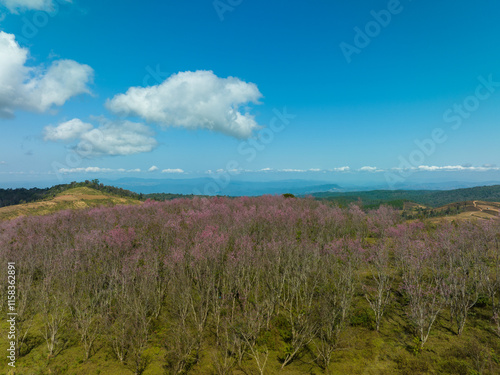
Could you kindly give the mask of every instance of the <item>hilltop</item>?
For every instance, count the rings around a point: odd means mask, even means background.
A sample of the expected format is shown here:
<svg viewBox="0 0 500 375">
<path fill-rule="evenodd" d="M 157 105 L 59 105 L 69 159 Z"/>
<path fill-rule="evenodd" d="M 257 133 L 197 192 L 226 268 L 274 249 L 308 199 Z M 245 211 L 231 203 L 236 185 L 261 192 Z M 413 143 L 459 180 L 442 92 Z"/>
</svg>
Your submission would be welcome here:
<svg viewBox="0 0 500 375">
<path fill-rule="evenodd" d="M 411 202 L 405 202 L 402 214 L 405 219 L 432 219 L 432 221 L 436 221 L 440 218 L 445 218 L 449 221 L 456 220 L 468 220 L 472 219 L 487 220 L 491 219 L 496 220 L 500 219 L 500 202 L 482 201 L 475 200 L 473 201 L 466 201 L 448 204 L 437 208 L 429 207 Z"/>
<path fill-rule="evenodd" d="M 133 205 L 140 204 L 141 202 L 138 197 L 132 196 L 129 197 L 112 193 L 101 191 L 94 188 L 84 186 L 82 187 L 66 188 L 61 192 L 56 194 L 52 197 L 41 200 L 35 202 L 25 203 L 10 206 L 0 207 L 0 220 L 11 219 L 21 216 L 43 215 L 67 209 L 80 209 L 100 206 Z"/>
<path fill-rule="evenodd" d="M 14 205 L 27 203 L 50 199 L 73 188 L 86 187 L 105 193 L 112 194 L 116 196 L 130 198 L 141 199 L 142 195 L 131 191 L 116 187 L 102 184 L 97 178 L 91 181 L 87 180 L 82 182 L 72 182 L 68 184 L 62 184 L 53 186 L 49 188 L 37 188 L 27 189 L 23 188 L 15 189 L 0 189 L 0 207 L 10 206 Z"/>
</svg>

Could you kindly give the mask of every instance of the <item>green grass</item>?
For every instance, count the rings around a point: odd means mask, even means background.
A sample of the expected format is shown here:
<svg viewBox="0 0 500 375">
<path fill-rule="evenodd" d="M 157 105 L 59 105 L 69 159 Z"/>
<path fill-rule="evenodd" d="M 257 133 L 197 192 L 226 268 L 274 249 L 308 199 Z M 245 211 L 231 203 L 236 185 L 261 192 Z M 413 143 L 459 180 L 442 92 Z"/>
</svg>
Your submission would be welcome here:
<svg viewBox="0 0 500 375">
<path fill-rule="evenodd" d="M 400 300 L 394 300 L 383 321 L 380 332 L 375 332 L 371 311 L 363 297 L 358 295 L 355 302 L 356 308 L 351 318 L 351 324 L 344 333 L 328 372 L 323 372 L 314 362 L 311 345 L 293 362 L 282 371 L 278 358 L 283 345 L 279 331 L 275 325 L 266 339 L 270 352 L 266 374 L 320 374 L 324 373 L 344 375 L 355 374 L 462 374 L 466 375 L 481 374 L 500 374 L 500 340 L 492 331 L 492 326 L 488 319 L 491 307 L 486 306 L 473 308 L 463 335 L 458 337 L 450 325 L 449 316 L 440 315 L 423 350 L 419 350 L 402 308 Z M 79 346 L 77 334 L 61 338 L 66 342 L 65 347 L 52 358 L 48 358 L 40 317 L 38 317 L 31 331 L 31 338 L 36 345 L 28 354 L 18 359 L 16 369 L 10 374 L 39 374 L 84 375 L 90 374 L 119 375 L 133 374 L 131 367 L 118 361 L 110 347 L 102 338 L 96 345 L 97 351 L 88 361 L 83 360 L 85 351 Z M 166 353 L 162 343 L 169 339 L 165 323 L 160 316 L 149 342 L 149 347 L 145 353 L 150 358 L 150 362 L 144 374 L 164 374 L 164 358 Z M 191 374 L 214 374 L 213 357 L 215 352 L 214 343 L 207 339 L 202 349 L 199 363 L 193 367 Z M 248 358 L 243 363 L 246 373 L 236 367 L 232 374 L 254 373 L 257 369 L 252 359 Z M 2 320 L 0 327 L 2 337 L 6 337 L 7 324 Z M 0 368 L 7 369 L 6 358 L 0 358 Z"/>
</svg>

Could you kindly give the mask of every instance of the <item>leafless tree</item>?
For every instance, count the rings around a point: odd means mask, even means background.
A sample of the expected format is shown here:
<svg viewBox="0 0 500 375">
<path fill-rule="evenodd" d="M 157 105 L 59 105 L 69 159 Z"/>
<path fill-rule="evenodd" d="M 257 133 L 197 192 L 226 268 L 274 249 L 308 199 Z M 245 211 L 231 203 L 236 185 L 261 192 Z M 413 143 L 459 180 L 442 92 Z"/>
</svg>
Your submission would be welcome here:
<svg viewBox="0 0 500 375">
<path fill-rule="evenodd" d="M 379 331 L 382 318 L 390 301 L 392 281 L 388 249 L 384 244 L 373 248 L 367 262 L 369 266 L 375 287 L 371 287 L 365 284 L 364 287 L 365 297 L 369 304 L 375 316 L 376 330 Z"/>
</svg>

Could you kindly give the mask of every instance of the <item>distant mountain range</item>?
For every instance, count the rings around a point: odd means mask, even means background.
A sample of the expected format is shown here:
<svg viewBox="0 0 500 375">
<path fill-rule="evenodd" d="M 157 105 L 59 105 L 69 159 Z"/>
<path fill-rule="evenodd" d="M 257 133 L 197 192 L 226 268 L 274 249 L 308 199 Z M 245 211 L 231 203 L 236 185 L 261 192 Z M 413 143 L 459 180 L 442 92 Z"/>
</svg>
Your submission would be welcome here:
<svg viewBox="0 0 500 375">
<path fill-rule="evenodd" d="M 443 189 L 445 185 L 431 184 L 435 189 L 420 190 L 416 189 L 394 190 L 370 190 L 365 187 L 343 187 L 328 182 L 301 180 L 288 180 L 261 182 L 251 181 L 232 180 L 227 183 L 209 178 L 185 179 L 130 179 L 76 182 L 45 188 L 21 189 L 0 189 L 0 207 L 39 201 L 49 200 L 71 188 L 88 187 L 106 194 L 112 194 L 118 197 L 140 200 L 152 199 L 161 200 L 172 199 L 183 196 L 203 195 L 256 196 L 267 194 L 280 194 L 289 193 L 299 196 L 311 195 L 317 199 L 333 201 L 341 205 L 345 205 L 361 200 L 365 208 L 377 207 L 381 204 L 388 204 L 401 209 L 407 201 L 431 207 L 439 207 L 452 203 L 477 200 L 481 201 L 500 202 L 500 184 L 495 185 L 445 190 L 437 190 L 438 186 Z"/>
<path fill-rule="evenodd" d="M 341 185 L 327 181 L 299 180 L 253 181 L 245 181 L 234 178 L 229 181 L 222 179 L 205 177 L 207 178 L 175 179 L 156 179 L 124 178 L 116 180 L 107 179 L 101 180 L 103 183 L 144 194 L 157 193 L 184 194 L 193 195 L 257 196 L 267 194 L 277 194 L 290 193 L 296 195 L 305 195 L 319 193 L 343 193 L 382 190 L 387 191 L 387 186 L 383 184 L 353 185 Z M 454 182 L 409 182 L 395 186 L 396 190 L 428 191 L 451 190 L 477 187 L 478 185 L 485 186 L 500 185 L 499 181 L 490 181 L 481 183 L 453 181 Z"/>
<path fill-rule="evenodd" d="M 321 181 L 295 180 L 287 180 L 260 182 L 254 181 L 231 180 L 228 182 L 222 179 L 219 180 L 210 178 L 176 179 L 152 179 L 127 178 L 116 180 L 101 180 L 107 185 L 111 185 L 143 194 L 160 193 L 210 195 L 245 196 L 257 196 L 267 194 L 277 194 L 290 193 L 296 195 L 305 195 L 320 192 L 342 192 L 347 190 L 336 184 Z"/>
<path fill-rule="evenodd" d="M 360 200 L 366 205 L 376 205 L 387 202 L 402 202 L 406 201 L 413 202 L 433 207 L 438 207 L 452 203 L 476 200 L 485 201 L 500 202 L 500 185 L 494 185 L 492 186 L 484 186 L 469 188 L 449 190 L 379 190 L 351 192 L 323 192 L 311 194 L 316 198 L 346 203 L 352 202 Z"/>
</svg>

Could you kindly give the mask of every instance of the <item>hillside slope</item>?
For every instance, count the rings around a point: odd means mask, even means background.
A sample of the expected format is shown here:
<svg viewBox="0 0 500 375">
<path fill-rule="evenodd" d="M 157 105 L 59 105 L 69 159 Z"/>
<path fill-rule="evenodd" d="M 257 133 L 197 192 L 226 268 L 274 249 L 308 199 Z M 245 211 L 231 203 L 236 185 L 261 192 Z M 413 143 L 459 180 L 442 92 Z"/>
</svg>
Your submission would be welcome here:
<svg viewBox="0 0 500 375">
<path fill-rule="evenodd" d="M 130 198 L 141 199 L 141 195 L 137 193 L 116 187 L 112 186 L 107 186 L 103 184 L 97 179 L 90 181 L 88 180 L 80 182 L 75 181 L 68 184 L 62 184 L 44 188 L 36 188 L 28 189 L 24 188 L 12 189 L 0 189 L 0 207 L 3 207 L 46 200 L 53 198 L 59 194 L 63 193 L 70 189 L 83 187 L 87 187 L 105 193 L 121 197 Z"/>
<path fill-rule="evenodd" d="M 440 191 L 426 190 L 381 190 L 341 193 L 334 192 L 330 193 L 317 193 L 312 195 L 317 198 L 348 203 L 361 199 L 365 205 L 378 204 L 390 201 L 410 201 L 432 207 L 440 207 L 452 203 L 477 200 L 484 201 L 496 202 L 500 201 L 500 185 L 499 185 Z"/>
<path fill-rule="evenodd" d="M 15 218 L 21 216 L 43 215 L 67 209 L 78 209 L 101 206 L 129 205 L 140 204 L 141 201 L 132 197 L 125 197 L 103 192 L 89 187 L 78 187 L 66 190 L 52 198 L 36 202 L 22 204 L 3 207 L 0 208 L 0 220 L 6 220 Z"/>
</svg>

